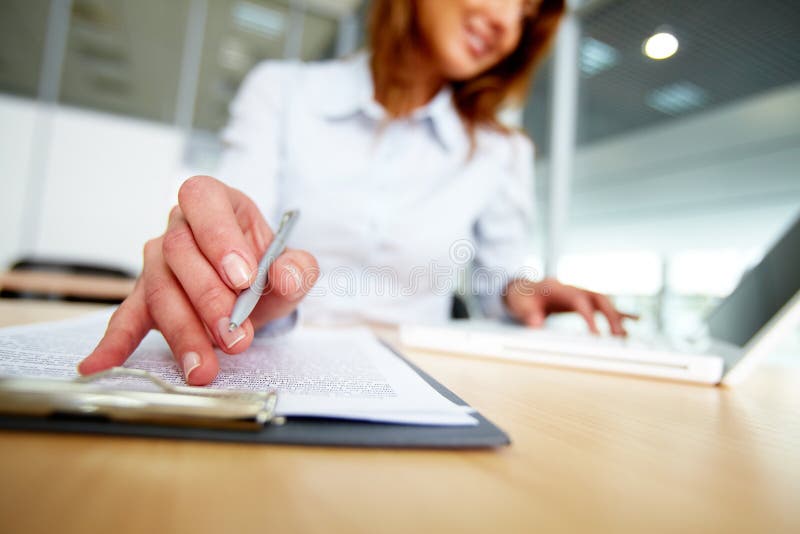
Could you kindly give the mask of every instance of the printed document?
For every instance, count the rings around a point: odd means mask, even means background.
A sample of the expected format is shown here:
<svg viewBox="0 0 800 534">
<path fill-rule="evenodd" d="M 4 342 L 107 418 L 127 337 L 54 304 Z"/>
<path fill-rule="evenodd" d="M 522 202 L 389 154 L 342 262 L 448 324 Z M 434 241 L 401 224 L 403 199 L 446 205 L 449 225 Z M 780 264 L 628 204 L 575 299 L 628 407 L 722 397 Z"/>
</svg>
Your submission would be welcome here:
<svg viewBox="0 0 800 534">
<path fill-rule="evenodd" d="M 242 354 L 233 356 L 217 351 L 221 371 L 209 387 L 234 390 L 278 391 L 277 414 L 287 416 L 313 416 L 408 424 L 445 425 L 474 425 L 478 423 L 469 413 L 472 409 L 455 404 L 438 393 L 403 360 L 376 339 L 369 330 L 361 328 L 336 329 L 299 328 L 289 333 L 273 337 L 256 337 L 251 347 Z M 0 329 L 0 375 L 71 379 L 77 376 L 76 366 L 95 346 L 103 335 L 111 310 L 75 319 Z M 153 330 L 125 363 L 126 367 L 146 370 L 175 385 L 185 385 L 181 372 L 161 334 Z M 141 379 L 124 377 L 109 380 L 130 387 Z"/>
</svg>

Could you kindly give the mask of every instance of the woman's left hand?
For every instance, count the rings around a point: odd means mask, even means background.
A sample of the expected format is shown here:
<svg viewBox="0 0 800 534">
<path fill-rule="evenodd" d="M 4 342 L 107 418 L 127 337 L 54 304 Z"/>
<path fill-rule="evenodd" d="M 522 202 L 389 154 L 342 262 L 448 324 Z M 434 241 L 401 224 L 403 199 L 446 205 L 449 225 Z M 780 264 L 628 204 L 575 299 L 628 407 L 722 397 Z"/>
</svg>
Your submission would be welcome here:
<svg viewBox="0 0 800 534">
<path fill-rule="evenodd" d="M 561 283 L 554 279 L 547 279 L 537 282 L 521 279 L 515 279 L 508 284 L 504 302 L 509 313 L 521 323 L 534 328 L 541 327 L 549 314 L 559 312 L 576 312 L 583 317 L 592 333 L 599 334 L 595 319 L 595 313 L 599 311 L 606 317 L 612 334 L 616 336 L 626 336 L 627 332 L 623 326 L 623 319 L 638 319 L 637 316 L 618 311 L 605 295 Z"/>
</svg>

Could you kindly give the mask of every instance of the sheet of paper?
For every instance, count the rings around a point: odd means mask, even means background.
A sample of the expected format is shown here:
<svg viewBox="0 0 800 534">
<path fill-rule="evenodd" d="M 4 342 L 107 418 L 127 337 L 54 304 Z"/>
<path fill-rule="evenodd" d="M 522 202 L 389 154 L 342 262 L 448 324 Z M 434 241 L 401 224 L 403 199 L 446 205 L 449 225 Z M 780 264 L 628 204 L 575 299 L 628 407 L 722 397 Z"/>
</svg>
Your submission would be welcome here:
<svg viewBox="0 0 800 534">
<path fill-rule="evenodd" d="M 317 416 L 397 423 L 441 425 L 473 425 L 478 423 L 469 413 L 470 408 L 456 405 L 439 394 L 403 361 L 382 344 L 366 329 L 299 329 L 280 337 L 256 337 L 251 347 L 243 354 L 232 356 L 219 352 L 220 373 L 210 387 L 229 389 L 278 391 L 278 414 L 288 416 Z M 0 375 L 10 375 L 70 379 L 77 376 L 76 365 L 96 344 L 102 335 L 111 310 L 71 320 L 0 329 Z M 183 385 L 182 376 L 160 332 L 151 332 L 124 366 L 150 371 L 172 384 Z M 124 384 L 136 379 L 117 379 Z"/>
</svg>

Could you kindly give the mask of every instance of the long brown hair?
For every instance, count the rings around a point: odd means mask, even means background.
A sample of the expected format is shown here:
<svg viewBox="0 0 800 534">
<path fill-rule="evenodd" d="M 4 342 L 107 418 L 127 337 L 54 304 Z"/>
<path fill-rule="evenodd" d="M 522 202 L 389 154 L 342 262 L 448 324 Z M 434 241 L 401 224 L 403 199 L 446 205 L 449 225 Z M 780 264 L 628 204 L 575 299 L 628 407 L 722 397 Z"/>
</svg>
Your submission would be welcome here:
<svg viewBox="0 0 800 534">
<path fill-rule="evenodd" d="M 515 101 L 521 102 L 525 97 L 535 69 L 546 54 L 564 11 L 564 0 L 542 0 L 537 10 L 524 18 L 519 44 L 510 54 L 493 67 L 469 80 L 451 82 L 454 104 L 466 128 L 474 148 L 476 128 L 483 127 L 506 133 L 508 129 L 498 121 L 497 115 L 502 105 Z M 385 88 L 385 99 L 383 103 L 390 115 L 397 117 L 406 113 L 404 104 L 406 89 L 414 83 L 414 74 L 407 66 L 414 63 L 414 58 L 424 53 L 424 45 L 417 25 L 416 2 L 421 0 L 372 0 L 368 41 L 371 52 L 371 69 L 375 86 Z"/>
</svg>

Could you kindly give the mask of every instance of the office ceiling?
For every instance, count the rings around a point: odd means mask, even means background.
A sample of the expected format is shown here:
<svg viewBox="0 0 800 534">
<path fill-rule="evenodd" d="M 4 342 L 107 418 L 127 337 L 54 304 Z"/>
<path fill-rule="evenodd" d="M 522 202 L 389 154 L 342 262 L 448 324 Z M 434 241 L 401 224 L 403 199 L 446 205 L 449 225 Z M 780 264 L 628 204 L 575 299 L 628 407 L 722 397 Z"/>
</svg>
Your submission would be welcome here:
<svg viewBox="0 0 800 534">
<path fill-rule="evenodd" d="M 583 66 L 581 79 L 578 142 L 584 144 L 706 110 L 800 79 L 800 3 L 795 0 L 670 0 L 594 0 L 581 10 Z M 60 98 L 66 103 L 165 122 L 173 122 L 190 0 L 74 0 Z M 228 103 L 247 70 L 259 59 L 284 56 L 286 22 L 289 0 L 209 0 L 195 111 L 195 127 L 216 131 L 226 120 Z M 35 97 L 39 78 L 49 0 L 1 0 L 0 5 L 0 91 Z M 300 48 L 303 59 L 316 59 L 330 54 L 339 16 L 359 10 L 364 0 L 304 0 L 308 10 Z M 539 156 L 548 153 L 551 64 L 542 67 L 528 102 L 524 123 L 537 142 Z M 675 57 L 661 61 L 650 60 L 641 53 L 642 41 L 656 30 L 667 28 L 677 36 L 681 45 Z"/>
<path fill-rule="evenodd" d="M 617 0 L 592 2 L 580 14 L 582 34 L 582 68 L 579 93 L 578 144 L 582 145 L 707 110 L 783 85 L 800 81 L 800 3 L 795 0 L 670 0 Z M 540 72 L 528 102 L 524 124 L 537 141 L 539 155 L 546 155 L 549 149 L 549 112 L 551 108 L 550 86 L 552 77 L 552 64 L 547 64 Z M 669 59 L 657 61 L 645 57 L 642 52 L 643 41 L 655 31 L 668 30 L 679 39 L 679 51 Z"/>
</svg>

